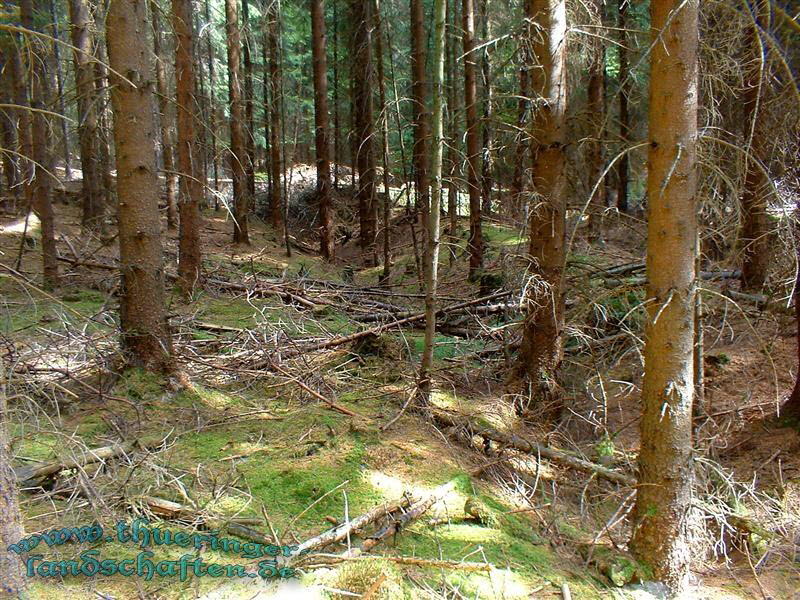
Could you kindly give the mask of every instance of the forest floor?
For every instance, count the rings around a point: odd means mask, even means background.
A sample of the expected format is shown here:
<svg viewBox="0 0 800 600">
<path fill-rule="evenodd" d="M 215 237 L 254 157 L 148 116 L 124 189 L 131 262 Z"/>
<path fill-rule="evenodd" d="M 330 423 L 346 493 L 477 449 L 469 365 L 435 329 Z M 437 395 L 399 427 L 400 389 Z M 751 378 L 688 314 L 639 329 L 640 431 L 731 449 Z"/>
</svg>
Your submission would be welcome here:
<svg viewBox="0 0 800 600">
<path fill-rule="evenodd" d="M 637 568 L 621 551 L 628 534 L 632 487 L 497 444 L 459 426 L 447 427 L 404 405 L 414 388 L 423 332 L 412 323 L 352 342 L 310 352 L 309 347 L 377 325 L 375 314 L 394 320 L 402 312 L 423 310 L 409 226 L 396 216 L 392 276 L 379 286 L 380 267 L 362 268 L 354 240 L 328 265 L 306 249 L 315 242 L 301 232 L 288 259 L 280 236 L 253 218 L 249 248 L 230 244 L 231 224 L 223 212 L 207 211 L 203 233 L 205 284 L 188 304 L 171 295 L 169 311 L 182 376 L 165 380 L 137 371 L 117 372 L 115 240 L 82 235 L 76 205 L 57 205 L 64 284 L 52 296 L 34 285 L 41 271 L 35 237 L 23 241 L 24 217 L 5 213 L 0 219 L 0 264 L 12 268 L 22 248 L 19 273 L 0 267 L 0 336 L 8 386 L 14 465 L 30 467 L 87 455 L 87 449 L 138 441 L 113 458 L 62 471 L 21 494 L 26 535 L 97 522 L 110 532 L 116 522 L 143 517 L 172 532 L 208 529 L 244 524 L 276 544 L 295 545 L 386 502 L 443 491 L 438 502 L 361 558 L 342 560 L 341 553 L 364 542 L 358 534 L 300 560 L 301 586 L 232 579 L 116 576 L 32 578 L 31 598 L 369 598 L 455 598 L 488 599 L 561 598 L 567 586 L 575 599 L 652 597 L 634 583 Z M 800 598 L 800 436 L 797 425 L 776 418 L 776 406 L 792 386 L 797 344 L 790 315 L 726 299 L 724 281 L 706 281 L 706 417 L 697 418 L 698 502 L 705 527 L 698 532 L 716 553 L 697 563 L 695 598 Z M 644 260 L 644 226 L 634 219 L 611 216 L 605 245 L 589 248 L 579 230 L 569 258 L 568 339 L 563 381 L 567 409 L 561 423 L 552 428 L 516 417 L 506 383 L 516 337 L 514 305 L 448 314 L 436 341 L 433 403 L 436 410 L 552 447 L 632 477 L 638 445 L 642 287 L 633 274 L 608 278 L 609 267 Z M 499 275 L 478 285 L 466 282 L 465 231 L 443 248 L 440 291 L 443 306 L 521 286 L 525 232 L 509 223 L 491 220 L 485 227 L 487 272 Z M 95 544 L 102 558 L 134 559 L 142 548 L 112 540 Z M 70 560 L 88 548 L 84 543 L 50 547 L 43 542 L 36 550 L 48 560 Z M 251 566 L 259 561 L 203 547 L 204 561 Z M 187 550 L 173 545 L 153 547 L 154 560 L 178 559 Z M 177 237 L 167 232 L 167 274 L 175 272 Z M 35 234 L 36 217 L 29 218 L 28 232 Z"/>
</svg>

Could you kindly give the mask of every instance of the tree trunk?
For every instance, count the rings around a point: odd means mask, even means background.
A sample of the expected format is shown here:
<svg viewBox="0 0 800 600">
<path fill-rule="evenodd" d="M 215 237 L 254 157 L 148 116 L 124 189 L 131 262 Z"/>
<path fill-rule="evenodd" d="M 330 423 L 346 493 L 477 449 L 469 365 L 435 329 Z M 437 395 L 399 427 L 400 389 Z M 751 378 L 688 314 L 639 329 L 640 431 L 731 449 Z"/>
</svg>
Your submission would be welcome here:
<svg viewBox="0 0 800 600">
<path fill-rule="evenodd" d="M 442 169 L 444 138 L 443 126 L 444 74 L 446 0 L 435 0 L 433 11 L 434 30 L 433 49 L 433 78 L 432 151 L 431 174 L 432 182 L 431 201 L 428 213 L 428 222 L 427 243 L 424 272 L 425 284 L 425 330 L 423 352 L 420 370 L 420 389 L 426 401 L 429 400 L 431 385 L 429 373 L 433 365 L 434 342 L 436 326 L 436 315 L 439 247 L 440 241 L 440 213 L 442 190 Z"/>
<path fill-rule="evenodd" d="M 200 231 L 201 227 L 200 204 L 203 197 L 203 184 L 201 180 L 199 148 L 195 130 L 195 115 L 194 34 L 192 23 L 192 0 L 172 0 L 173 24 L 176 40 L 175 55 L 178 165 L 180 173 L 180 199 L 179 204 L 180 222 L 178 277 L 178 285 L 185 297 L 190 296 L 201 275 L 201 250 Z M 245 224 L 244 240 L 238 240 L 246 242 L 247 234 Z"/>
<path fill-rule="evenodd" d="M 75 48 L 73 54 L 77 100 L 79 149 L 82 174 L 82 226 L 96 230 L 101 224 L 105 210 L 100 155 L 97 108 L 97 95 L 94 82 L 93 44 L 88 0 L 69 0 L 72 44 Z"/>
<path fill-rule="evenodd" d="M 629 0 L 618 0 L 618 14 L 617 22 L 619 41 L 618 49 L 619 55 L 619 133 L 623 151 L 627 150 L 630 139 L 630 128 L 628 106 L 631 88 L 630 76 L 628 66 L 627 25 L 626 18 Z M 628 194 L 629 164 L 628 155 L 626 151 L 619 160 L 617 173 L 618 177 L 617 207 L 620 212 L 625 213 L 629 210 Z"/>
<path fill-rule="evenodd" d="M 13 88 L 14 103 L 18 106 L 23 108 L 18 109 L 17 131 L 19 146 L 19 153 L 17 174 L 19 182 L 23 190 L 26 204 L 26 214 L 32 209 L 34 200 L 33 186 L 28 184 L 33 176 L 33 146 L 31 124 L 32 126 L 32 112 L 26 109 L 29 105 L 28 94 L 25 76 L 25 71 L 22 61 L 20 47 L 22 42 L 19 38 L 15 38 L 15 47 L 10 50 L 9 57 L 10 72 Z"/>
<path fill-rule="evenodd" d="M 459 95 L 456 90 L 458 78 L 457 57 L 457 49 L 454 31 L 458 30 L 456 8 L 459 4 L 458 0 L 452 0 L 448 8 L 448 25 L 452 30 L 450 34 L 446 36 L 446 50 L 448 62 L 446 74 L 449 78 L 449 85 L 447 90 L 448 128 L 448 148 L 447 153 L 448 175 L 447 183 L 448 193 L 448 232 L 451 262 L 455 259 L 457 246 L 458 216 L 458 185 L 456 179 L 459 159 L 458 144 L 459 140 L 458 129 L 458 116 L 459 112 L 458 101 Z"/>
<path fill-rule="evenodd" d="M 270 107 L 270 160 L 271 178 L 270 211 L 272 225 L 277 237 L 283 229 L 282 169 L 281 152 L 282 147 L 281 106 L 282 101 L 280 84 L 281 74 L 278 23 L 279 16 L 277 2 L 271 1 L 267 10 L 267 29 L 269 48 L 269 73 L 271 102 Z"/>
<path fill-rule="evenodd" d="M 163 55 L 161 25 L 159 16 L 160 8 L 154 0 L 150 0 L 150 7 L 153 31 L 156 83 L 157 100 L 160 117 L 160 127 L 162 147 L 162 156 L 165 178 L 165 187 L 167 206 L 167 228 L 174 231 L 178 225 L 178 215 L 177 198 L 178 194 L 177 183 L 178 179 L 175 169 L 173 150 L 173 133 L 169 110 L 169 92 Z"/>
<path fill-rule="evenodd" d="M 742 102 L 744 114 L 746 147 L 748 151 L 746 158 L 746 169 L 741 210 L 742 214 L 741 241 L 743 255 L 741 285 L 742 289 L 748 291 L 761 291 L 766 281 L 770 254 L 768 234 L 767 205 L 769 194 L 769 183 L 762 166 L 765 152 L 763 147 L 768 135 L 759 124 L 761 120 L 759 112 L 763 101 L 764 82 L 762 75 L 765 58 L 761 42 L 756 28 L 760 22 L 758 14 L 760 9 L 755 7 L 755 22 L 746 37 L 745 42 L 751 59 L 746 72 L 745 88 Z"/>
<path fill-rule="evenodd" d="M 324 12 L 324 0 L 311 0 L 311 14 L 314 96 L 315 108 L 315 145 L 317 172 L 317 197 L 319 205 L 320 235 L 320 252 L 323 259 L 330 261 L 334 256 L 334 247 L 332 214 L 331 181 L 329 155 L 329 133 L 327 87 L 327 62 L 326 51 L 327 45 Z"/>
<path fill-rule="evenodd" d="M 470 230 L 467 244 L 470 256 L 469 267 L 469 278 L 471 282 L 479 278 L 483 265 L 483 248 L 481 210 L 481 191 L 479 185 L 480 154 L 479 143 L 479 124 L 477 114 L 476 66 L 474 16 L 474 0 L 462 0 L 462 13 L 464 68 L 466 126 L 466 164 L 470 214 Z"/>
<path fill-rule="evenodd" d="M 423 0 L 411 0 L 410 4 L 411 32 L 410 55 L 412 80 L 411 84 L 413 135 L 414 143 L 412 155 L 414 175 L 414 181 L 416 190 L 415 209 L 426 211 L 429 204 L 429 188 L 430 184 L 428 171 L 429 165 L 428 143 L 429 131 L 429 116 L 426 109 L 426 85 L 425 58 L 426 40 L 424 24 L 425 18 Z"/>
<path fill-rule="evenodd" d="M 111 209 L 115 184 L 111 171 L 112 152 L 111 147 L 113 142 L 109 136 L 111 116 L 108 111 L 107 92 L 110 88 L 107 66 L 108 60 L 105 37 L 100 35 L 95 39 L 94 48 L 94 65 L 95 101 L 98 107 L 97 118 L 97 130 L 98 166 L 102 183 L 101 188 L 101 209 L 104 214 Z M 105 23 L 106 3 L 98 2 L 93 5 L 94 15 L 94 23 Z M 105 228 L 105 223 L 101 220 L 101 228 Z"/>
<path fill-rule="evenodd" d="M 154 152 L 155 128 L 152 108 L 153 80 L 146 43 L 148 25 L 145 0 L 111 1 L 106 20 L 109 62 L 113 71 L 110 77 L 112 85 L 111 97 L 114 116 L 114 136 L 116 160 L 120 260 L 122 280 L 120 307 L 121 343 L 130 365 L 154 371 L 168 371 L 171 365 L 171 345 L 164 299 L 164 273 L 158 210 L 158 185 Z M 115 74 L 122 72 L 130 83 Z"/>
<path fill-rule="evenodd" d="M 249 0 L 242 0 L 242 13 L 244 41 L 243 48 L 244 84 L 246 131 L 246 145 L 248 158 L 247 163 L 247 185 L 251 204 L 255 199 L 255 156 L 254 103 L 253 67 L 251 55 L 254 39 L 251 34 L 249 12 Z"/>
<path fill-rule="evenodd" d="M 568 98 L 566 64 L 566 15 L 565 0 L 528 0 L 529 19 L 540 27 L 541 33 L 535 37 L 532 45 L 531 86 L 533 93 L 539 100 L 532 116 L 531 137 L 537 142 L 533 146 L 532 184 L 535 194 L 531 201 L 529 221 L 531 272 L 533 279 L 530 284 L 527 313 L 524 320 L 521 350 L 522 368 L 533 384 L 538 404 L 551 415 L 560 410 L 561 401 L 557 377 L 563 353 L 566 208 L 565 147 L 566 113 Z"/>
<path fill-rule="evenodd" d="M 3 576 L 0 580 L 0 597 L 17 598 L 24 598 L 23 592 L 26 586 L 25 573 L 22 559 L 8 550 L 9 545 L 18 543 L 24 536 L 22 516 L 19 507 L 17 495 L 18 483 L 11 465 L 10 443 L 7 424 L 9 414 L 5 392 L 5 374 L 2 361 L 0 363 L 0 572 Z"/>
<path fill-rule="evenodd" d="M 655 578 L 678 593 L 687 583 L 691 549 L 688 542 L 692 480 L 692 428 L 694 316 L 696 233 L 696 188 L 698 0 L 654 0 L 651 4 L 651 25 L 654 37 L 651 58 L 648 175 L 648 201 L 647 298 L 648 320 L 645 327 L 645 371 L 642 389 L 641 449 L 639 455 L 638 493 L 633 515 L 634 530 L 630 547 L 637 559 L 651 567 Z"/>
<path fill-rule="evenodd" d="M 358 181 L 356 193 L 359 209 L 360 233 L 360 242 L 366 265 L 375 266 L 375 247 L 377 223 L 375 202 L 376 172 L 373 138 L 374 131 L 372 94 L 374 82 L 372 59 L 372 23 L 371 12 L 372 0 L 351 0 L 353 35 L 353 59 L 352 73 L 354 86 L 356 163 L 358 171 Z"/>
<path fill-rule="evenodd" d="M 48 117 L 42 112 L 48 106 L 51 95 L 49 88 L 50 79 L 45 71 L 49 47 L 37 38 L 29 38 L 26 42 L 33 47 L 27 67 L 31 80 L 31 90 L 30 107 L 34 110 L 31 118 L 34 168 L 31 183 L 33 198 L 32 206 L 40 222 L 43 265 L 43 279 L 45 288 L 50 290 L 58 286 L 59 280 L 57 253 L 55 238 L 55 219 L 51 199 L 52 179 L 51 174 L 54 170 L 54 162 L 50 145 L 48 141 Z M 29 30 L 39 31 L 34 16 L 34 9 L 39 13 L 47 14 L 48 9 L 43 0 L 22 0 L 20 4 L 22 25 Z"/>
<path fill-rule="evenodd" d="M 482 158 L 481 189 L 482 205 L 482 213 L 488 216 L 492 213 L 492 199 L 491 195 L 493 186 L 492 175 L 494 163 L 492 128 L 493 110 L 493 97 L 491 64 L 492 46 L 485 46 L 482 50 L 481 69 L 483 90 L 482 141 L 483 139 Z M 482 35 L 483 43 L 488 43 L 492 37 L 489 10 L 489 0 L 482 0 L 481 5 Z"/>
<path fill-rule="evenodd" d="M 234 224 L 233 243 L 249 244 L 247 215 L 250 205 L 247 181 L 248 159 L 244 129 L 244 114 L 243 110 L 240 59 L 241 41 L 240 37 L 237 0 L 225 0 L 226 29 L 228 68 L 228 80 L 230 111 L 231 164 L 234 205 L 233 216 Z"/>
<path fill-rule="evenodd" d="M 375 45 L 377 69 L 377 80 L 381 110 L 382 156 L 384 197 L 382 205 L 383 209 L 383 270 L 381 276 L 381 281 L 387 281 L 391 272 L 391 257 L 390 253 L 391 239 L 391 204 L 390 181 L 391 176 L 390 165 L 389 126 L 389 105 L 386 98 L 385 87 L 384 57 L 383 46 L 383 28 L 380 5 L 377 0 L 373 6 L 375 23 Z"/>
<path fill-rule="evenodd" d="M 209 73 L 209 97 L 210 133 L 214 186 L 215 193 L 219 191 L 219 178 L 220 172 L 219 163 L 219 159 L 217 151 L 217 124 L 221 121 L 218 117 L 215 92 L 216 76 L 214 62 L 214 50 L 211 39 L 210 32 L 206 36 L 206 50 L 207 66 Z M 206 23 L 211 23 L 210 14 L 209 0 L 204 0 L 204 15 Z M 219 204 L 218 198 L 215 194 L 215 210 L 218 210 Z"/>
<path fill-rule="evenodd" d="M 794 419 L 800 420 L 800 269 L 795 274 L 794 296 L 795 324 L 797 332 L 797 370 L 794 387 L 787 402 L 783 406 L 781 410 L 784 415 Z M 800 197 L 796 197 L 794 228 L 794 238 L 796 259 L 800 265 Z"/>
<path fill-rule="evenodd" d="M 526 126 L 530 93 L 530 80 L 528 70 L 531 63 L 526 49 L 522 48 L 522 65 L 519 70 L 520 96 L 518 100 L 517 125 L 518 130 L 515 139 L 515 153 L 516 157 L 511 189 L 512 213 L 517 219 L 522 213 L 525 202 L 526 181 L 526 158 L 529 154 L 528 150 L 530 142 Z M 530 40 L 529 33 L 525 38 Z M 526 44 L 531 43 L 527 40 Z"/>
<path fill-rule="evenodd" d="M 604 106 L 605 51 L 600 29 L 597 36 L 591 39 L 592 47 L 592 54 L 590 68 L 591 72 L 588 89 L 587 111 L 591 125 L 591 138 L 587 144 L 587 151 L 588 181 L 590 190 L 596 189 L 590 200 L 589 221 L 589 242 L 596 242 L 602 238 L 602 214 L 605 207 L 605 187 L 601 179 L 603 175 L 604 167 L 603 147 L 602 142 L 605 119 Z M 603 4 L 602 0 L 594 0 L 594 7 L 596 14 L 597 21 L 602 27 Z"/>
<path fill-rule="evenodd" d="M 66 116 L 66 112 L 64 96 L 64 78 L 61 60 L 61 37 L 56 8 L 55 0 L 50 0 L 49 8 L 52 21 L 53 37 L 52 50 L 58 108 L 59 112 L 62 116 Z M 58 118 L 63 144 L 61 149 L 63 154 L 66 181 L 71 181 L 72 175 L 70 148 L 70 142 L 68 133 L 67 122 L 66 118 Z"/>
<path fill-rule="evenodd" d="M 334 145 L 334 151 L 333 160 L 334 164 L 333 173 L 333 188 L 338 190 L 339 167 L 341 163 L 340 146 L 340 122 L 339 99 L 339 41 L 338 37 L 339 25 L 337 6 L 338 6 L 338 0 L 333 0 L 333 89 L 333 97 L 334 137 L 333 141 Z"/>
<path fill-rule="evenodd" d="M 0 102 L 8 104 L 19 104 L 14 94 L 15 84 L 12 74 L 14 70 L 13 63 L 17 54 L 15 49 L 4 44 L 0 48 L 2 60 L 0 67 Z M 17 152 L 21 151 L 18 145 L 21 136 L 18 137 L 19 109 L 5 108 L 0 113 L 0 128 L 2 128 L 2 144 L 6 148 Z M 3 152 L 2 156 L 4 176 L 8 190 L 13 196 L 15 200 L 19 199 L 20 186 L 21 180 L 19 170 L 19 157 L 9 152 Z"/>
</svg>

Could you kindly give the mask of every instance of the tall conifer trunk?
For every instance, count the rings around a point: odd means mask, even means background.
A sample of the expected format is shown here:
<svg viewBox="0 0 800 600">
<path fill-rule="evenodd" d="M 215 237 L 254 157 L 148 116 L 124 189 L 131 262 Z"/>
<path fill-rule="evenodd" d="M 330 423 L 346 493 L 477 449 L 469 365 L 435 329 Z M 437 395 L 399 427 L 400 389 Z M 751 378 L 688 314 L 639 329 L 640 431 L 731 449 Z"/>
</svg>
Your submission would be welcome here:
<svg viewBox="0 0 800 600">
<path fill-rule="evenodd" d="M 550 415 L 559 412 L 561 403 L 558 373 L 563 355 L 565 246 L 566 218 L 565 130 L 568 97 L 566 63 L 566 0 L 528 0 L 529 17 L 541 30 L 534 38 L 532 49 L 534 62 L 531 66 L 531 89 L 536 102 L 531 125 L 533 163 L 532 170 L 533 193 L 529 210 L 529 248 L 531 280 L 528 285 L 527 311 L 523 325 L 523 336 L 520 355 L 522 369 L 533 385 L 534 401 Z"/>
<path fill-rule="evenodd" d="M 119 243 L 122 283 L 120 307 L 121 342 L 128 364 L 154 371 L 168 371 L 171 367 L 171 344 L 165 306 L 164 271 L 158 208 L 158 184 L 154 152 L 156 135 L 153 111 L 153 76 L 147 48 L 148 24 L 145 0 L 111 1 L 106 20 L 109 64 L 113 71 L 110 75 L 114 125 L 113 129 L 116 155 Z M 125 75 L 123 80 L 117 73 Z"/>
<path fill-rule="evenodd" d="M 462 0 L 462 17 L 463 37 L 466 133 L 466 177 L 469 199 L 469 218 L 470 228 L 467 246 L 469 251 L 469 277 L 472 282 L 479 277 L 483 264 L 483 244 L 481 212 L 481 191 L 479 181 L 481 158 L 479 143 L 479 125 L 477 113 L 476 54 L 475 50 L 474 0 Z"/>
<path fill-rule="evenodd" d="M 692 496 L 692 407 L 694 392 L 693 361 L 694 327 L 697 187 L 696 162 L 698 83 L 697 53 L 699 0 L 652 0 L 650 10 L 654 40 L 651 59 L 648 172 L 647 311 L 644 354 L 645 368 L 642 392 L 641 446 L 639 456 L 638 492 L 633 515 L 634 529 L 630 547 L 637 559 L 651 567 L 655 578 L 678 592 L 686 585 L 691 554 L 688 536 Z"/>
</svg>

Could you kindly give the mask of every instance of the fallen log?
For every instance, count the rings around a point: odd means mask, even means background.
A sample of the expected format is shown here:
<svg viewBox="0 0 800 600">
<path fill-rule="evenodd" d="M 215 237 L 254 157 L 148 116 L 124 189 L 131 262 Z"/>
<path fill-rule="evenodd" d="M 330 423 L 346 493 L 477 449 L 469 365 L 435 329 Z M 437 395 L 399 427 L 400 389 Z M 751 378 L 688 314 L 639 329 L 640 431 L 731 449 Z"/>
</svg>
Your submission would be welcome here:
<svg viewBox="0 0 800 600">
<path fill-rule="evenodd" d="M 608 468 L 601 465 L 572 456 L 563 451 L 531 442 L 515 434 L 508 434 L 487 426 L 479 425 L 463 417 L 458 417 L 440 410 L 433 410 L 433 418 L 442 425 L 448 427 L 464 428 L 473 435 L 479 436 L 505 446 L 525 453 L 544 457 L 552 461 L 577 470 L 594 473 L 598 476 L 613 482 L 630 486 L 636 485 L 636 478 Z"/>
<path fill-rule="evenodd" d="M 648 278 L 645 276 L 624 278 L 618 277 L 602 277 L 606 285 L 611 286 L 624 285 L 639 286 L 648 284 Z M 723 270 L 721 271 L 701 271 L 700 275 L 700 279 L 705 280 L 712 280 L 735 279 L 742 277 L 740 270 Z"/>
<path fill-rule="evenodd" d="M 410 506 L 408 510 L 395 519 L 393 519 L 382 529 L 365 540 L 361 547 L 354 547 L 341 555 L 344 558 L 348 559 L 357 557 L 364 553 L 368 552 L 383 541 L 397 533 L 423 514 L 432 506 L 454 489 L 454 482 L 451 481 L 435 489 L 429 496 L 416 502 Z"/>
<path fill-rule="evenodd" d="M 723 295 L 733 300 L 744 301 L 754 303 L 759 311 L 768 311 L 794 315 L 794 310 L 792 306 L 788 306 L 781 302 L 776 302 L 766 295 L 760 294 L 750 294 L 732 290 L 723 290 Z"/>
<path fill-rule="evenodd" d="M 24 486 L 32 486 L 61 471 L 78 468 L 82 468 L 89 465 L 127 454 L 135 449 L 145 449 L 160 445 L 164 441 L 160 438 L 140 441 L 136 440 L 120 444 L 113 444 L 108 446 L 87 450 L 77 457 L 59 460 L 32 466 L 19 466 L 13 468 L 17 480 Z"/>
<path fill-rule="evenodd" d="M 366 526 L 409 505 L 410 501 L 409 496 L 404 496 L 401 500 L 378 506 L 354 519 L 341 524 L 323 533 L 300 544 L 291 556 L 299 556 L 344 540 Z"/>
<path fill-rule="evenodd" d="M 283 355 L 286 359 L 307 353 L 335 347 L 352 342 L 370 335 L 377 335 L 388 329 L 425 319 L 425 313 L 421 312 L 408 317 L 380 325 L 349 335 L 323 341 L 296 349 L 291 349 Z M 510 295 L 512 291 L 502 291 L 497 293 L 444 307 L 437 311 L 437 316 L 443 315 L 453 311 Z M 273 362 L 269 357 L 255 363 L 251 368 L 256 369 L 267 367 Z"/>
<path fill-rule="evenodd" d="M 507 311 L 517 311 L 519 307 L 513 303 L 501 303 L 470 307 L 464 307 L 447 311 L 448 314 L 456 314 L 465 313 L 483 315 L 501 313 Z M 402 319 L 416 315 L 417 313 L 409 311 L 392 314 L 378 314 L 358 316 L 353 319 L 362 322 L 372 322 L 390 319 Z"/>
</svg>

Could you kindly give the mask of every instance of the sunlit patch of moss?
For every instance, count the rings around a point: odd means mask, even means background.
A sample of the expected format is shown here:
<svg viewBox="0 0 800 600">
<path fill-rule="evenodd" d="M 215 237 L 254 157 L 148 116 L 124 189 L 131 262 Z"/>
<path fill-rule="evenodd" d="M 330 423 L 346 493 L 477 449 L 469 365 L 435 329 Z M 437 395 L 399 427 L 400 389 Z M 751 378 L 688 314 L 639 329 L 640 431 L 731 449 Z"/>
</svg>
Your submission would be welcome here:
<svg viewBox="0 0 800 600">
<path fill-rule="evenodd" d="M 33 432 L 29 431 L 26 426 L 14 424 L 9 424 L 12 441 L 14 445 L 14 455 L 21 459 L 24 458 L 39 461 L 44 461 L 53 458 L 57 450 L 63 446 L 63 438 L 52 434 L 37 431 Z"/>
<path fill-rule="evenodd" d="M 531 597 L 532 585 L 530 581 L 513 571 L 502 569 L 493 569 L 490 573 L 474 572 L 452 572 L 445 576 L 447 582 L 458 590 L 464 597 L 478 599 L 490 599 L 501 598 L 505 600 L 523 600 Z"/>
<path fill-rule="evenodd" d="M 109 430 L 108 424 L 97 414 L 83 416 L 77 427 L 76 433 L 85 440 L 94 440 L 96 439 Z"/>
<path fill-rule="evenodd" d="M 372 590 L 371 598 L 378 600 L 404 600 L 409 597 L 404 588 L 402 576 L 398 567 L 390 561 L 384 560 L 375 560 L 367 558 L 363 560 L 349 561 L 339 567 L 324 579 L 330 588 L 347 592 L 343 594 L 331 591 L 331 598 L 345 600 L 353 597 L 352 594 L 365 594 L 368 590 Z M 380 577 L 384 577 L 379 586 L 373 589 L 374 584 Z"/>
</svg>

